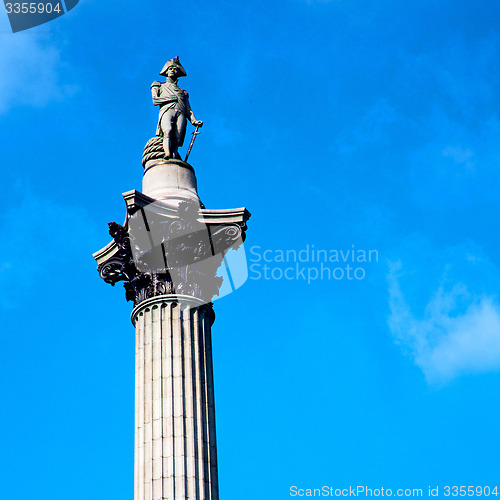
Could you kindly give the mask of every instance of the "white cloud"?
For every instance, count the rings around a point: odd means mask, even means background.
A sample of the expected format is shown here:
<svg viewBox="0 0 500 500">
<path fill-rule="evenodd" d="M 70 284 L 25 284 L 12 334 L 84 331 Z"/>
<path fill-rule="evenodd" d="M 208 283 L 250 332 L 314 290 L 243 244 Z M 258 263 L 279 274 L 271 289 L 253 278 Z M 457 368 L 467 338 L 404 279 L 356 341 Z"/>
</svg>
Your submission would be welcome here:
<svg viewBox="0 0 500 500">
<path fill-rule="evenodd" d="M 443 283 L 427 304 L 422 319 L 416 318 L 408 304 L 400 288 L 400 279 L 402 272 L 401 262 L 391 264 L 388 280 L 389 286 L 389 302 L 391 313 L 388 321 L 390 329 L 403 350 L 413 357 L 415 363 L 423 372 L 429 384 L 442 385 L 464 374 L 483 373 L 500 369 L 500 307 L 493 296 L 471 294 L 464 283 L 456 283 L 447 291 Z"/>
<path fill-rule="evenodd" d="M 59 49 L 45 37 L 39 34 L 29 31 L 25 33 L 2 33 L 0 37 L 0 115 L 16 105 L 29 105 L 37 107 L 43 106 L 53 101 L 62 99 L 66 96 L 72 94 L 77 90 L 77 86 L 61 82 L 58 73 L 58 69 L 62 63 Z"/>
</svg>

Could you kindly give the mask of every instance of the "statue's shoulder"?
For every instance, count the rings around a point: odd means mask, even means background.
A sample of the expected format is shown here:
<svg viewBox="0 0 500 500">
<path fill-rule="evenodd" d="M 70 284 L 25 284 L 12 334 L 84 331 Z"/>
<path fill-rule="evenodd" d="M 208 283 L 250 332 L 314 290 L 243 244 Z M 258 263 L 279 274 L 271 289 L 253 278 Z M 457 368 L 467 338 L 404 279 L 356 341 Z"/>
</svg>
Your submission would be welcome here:
<svg viewBox="0 0 500 500">
<path fill-rule="evenodd" d="M 151 88 L 155 87 L 159 87 L 161 86 L 161 82 L 157 81 L 155 81 L 151 84 Z"/>
</svg>

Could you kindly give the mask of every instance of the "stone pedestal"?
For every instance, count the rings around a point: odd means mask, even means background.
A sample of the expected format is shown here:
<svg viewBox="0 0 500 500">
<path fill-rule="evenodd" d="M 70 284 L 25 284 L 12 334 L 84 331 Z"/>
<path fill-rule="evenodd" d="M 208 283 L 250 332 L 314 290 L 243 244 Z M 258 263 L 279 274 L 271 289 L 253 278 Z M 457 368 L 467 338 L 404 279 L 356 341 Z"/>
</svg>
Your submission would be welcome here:
<svg viewBox="0 0 500 500">
<path fill-rule="evenodd" d="M 170 295 L 147 300 L 138 305 L 132 313 L 132 320 L 136 328 L 136 382 L 135 393 L 136 403 L 135 426 L 135 500 L 189 499 L 198 500 L 218 500 L 217 463 L 211 339 L 211 327 L 214 317 L 211 306 L 189 296 Z"/>
<path fill-rule="evenodd" d="M 197 183 L 193 167 L 187 163 L 180 160 L 169 159 L 171 160 L 158 160 L 148 161 L 145 166 L 145 170 L 143 178 L 143 186 L 142 193 L 152 198 L 164 200 L 170 204 L 179 204 L 180 201 L 187 200 L 191 200 L 200 203 L 197 191 Z"/>
</svg>

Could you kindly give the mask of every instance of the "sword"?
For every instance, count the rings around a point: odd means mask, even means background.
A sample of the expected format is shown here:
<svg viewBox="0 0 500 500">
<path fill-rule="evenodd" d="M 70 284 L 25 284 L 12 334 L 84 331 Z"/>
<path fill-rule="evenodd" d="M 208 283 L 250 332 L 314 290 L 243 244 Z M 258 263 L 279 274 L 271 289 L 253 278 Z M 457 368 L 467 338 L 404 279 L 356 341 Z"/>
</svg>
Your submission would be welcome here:
<svg viewBox="0 0 500 500">
<path fill-rule="evenodd" d="M 189 156 L 193 146 L 196 136 L 200 134 L 199 130 L 198 132 L 199 126 L 196 126 L 196 128 L 194 132 L 192 132 L 192 137 L 187 153 L 184 161 L 187 162 Z"/>
</svg>

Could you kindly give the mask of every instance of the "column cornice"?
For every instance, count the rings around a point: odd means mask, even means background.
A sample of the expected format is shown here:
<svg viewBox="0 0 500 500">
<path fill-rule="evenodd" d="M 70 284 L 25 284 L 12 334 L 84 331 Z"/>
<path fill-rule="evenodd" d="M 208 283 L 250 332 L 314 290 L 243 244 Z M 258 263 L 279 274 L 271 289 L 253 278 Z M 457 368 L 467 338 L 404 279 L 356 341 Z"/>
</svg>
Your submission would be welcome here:
<svg viewBox="0 0 500 500">
<path fill-rule="evenodd" d="M 127 300 L 133 301 L 136 306 L 144 301 L 156 296 L 173 295 L 195 296 L 208 304 L 218 293 L 224 279 L 216 273 L 229 249 L 236 249 L 245 241 L 246 222 L 250 215 L 246 209 L 212 210 L 203 209 L 195 202 L 185 200 L 175 209 L 136 191 L 125 193 L 127 205 L 127 216 L 123 226 L 113 222 L 108 224 L 113 241 L 93 255 L 97 262 L 99 275 L 106 282 L 113 285 L 120 281 L 124 282 Z"/>
</svg>

